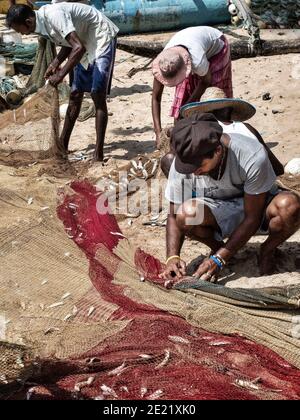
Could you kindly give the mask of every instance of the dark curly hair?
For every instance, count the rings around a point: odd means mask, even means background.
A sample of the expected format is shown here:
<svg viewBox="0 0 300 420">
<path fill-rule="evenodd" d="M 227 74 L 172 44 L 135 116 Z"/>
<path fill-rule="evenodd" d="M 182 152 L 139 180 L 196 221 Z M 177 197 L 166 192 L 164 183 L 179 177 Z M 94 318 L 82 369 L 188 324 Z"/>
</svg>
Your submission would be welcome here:
<svg viewBox="0 0 300 420">
<path fill-rule="evenodd" d="M 9 8 L 6 18 L 6 24 L 10 29 L 13 24 L 19 24 L 17 25 L 25 24 L 25 23 L 27 19 L 35 16 L 35 12 L 32 9 L 32 8 L 27 5 L 14 5 Z"/>
</svg>

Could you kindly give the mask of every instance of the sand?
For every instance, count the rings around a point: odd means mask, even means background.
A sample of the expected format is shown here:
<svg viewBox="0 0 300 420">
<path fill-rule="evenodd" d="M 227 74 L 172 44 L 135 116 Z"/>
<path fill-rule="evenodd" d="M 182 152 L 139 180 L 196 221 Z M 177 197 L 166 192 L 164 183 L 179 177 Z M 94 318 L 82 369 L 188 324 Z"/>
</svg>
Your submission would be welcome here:
<svg viewBox="0 0 300 420">
<path fill-rule="evenodd" d="M 94 182 L 104 174 L 123 165 L 139 154 L 154 154 L 155 150 L 151 113 L 151 92 L 152 78 L 150 70 L 141 72 L 130 78 L 126 74 L 134 67 L 147 63 L 148 59 L 118 51 L 112 90 L 109 102 L 110 117 L 104 154 L 110 159 L 106 165 L 79 162 L 61 166 L 50 161 L 45 163 L 35 163 L 33 158 L 26 159 L 12 151 L 16 150 L 34 150 L 47 140 L 49 121 L 45 120 L 19 127 L 10 127 L 0 131 L 0 208 L 1 214 L 0 229 L 29 221 L 32 207 L 49 206 L 55 218 L 56 190 L 76 177 L 86 177 Z M 234 91 L 236 96 L 248 100 L 257 107 L 257 114 L 250 122 L 261 132 L 264 138 L 273 151 L 284 164 L 294 157 L 300 157 L 299 142 L 300 123 L 298 118 L 300 111 L 300 61 L 298 55 L 289 55 L 237 60 L 233 63 Z M 281 247 L 282 254 L 279 260 L 278 273 L 267 277 L 259 277 L 257 262 L 258 246 L 265 237 L 253 237 L 250 242 L 234 259 L 225 273 L 226 277 L 220 281 L 231 287 L 260 287 L 300 283 L 300 231 Z M 134 244 L 164 260 L 165 256 L 165 227 L 145 227 L 142 223 L 150 219 L 148 215 L 135 219 L 123 219 L 120 223 L 124 233 L 134 240 Z M 72 152 L 85 151 L 90 150 L 95 141 L 94 118 L 76 125 L 70 144 Z M 188 262 L 199 256 L 208 254 L 208 249 L 194 241 L 186 240 L 182 256 Z M 12 194 L 17 194 L 22 205 L 32 196 L 34 200 L 22 213 L 8 204 L 4 192 L 8 190 Z M 166 89 L 162 105 L 162 118 L 164 126 L 173 122 L 168 116 L 173 93 L 173 89 Z M 300 180 L 295 178 L 286 179 L 300 191 Z M 265 102 L 261 97 L 266 93 L 270 93 L 271 100 Z M 35 143 L 31 142 L 34 138 L 38 139 Z"/>
</svg>

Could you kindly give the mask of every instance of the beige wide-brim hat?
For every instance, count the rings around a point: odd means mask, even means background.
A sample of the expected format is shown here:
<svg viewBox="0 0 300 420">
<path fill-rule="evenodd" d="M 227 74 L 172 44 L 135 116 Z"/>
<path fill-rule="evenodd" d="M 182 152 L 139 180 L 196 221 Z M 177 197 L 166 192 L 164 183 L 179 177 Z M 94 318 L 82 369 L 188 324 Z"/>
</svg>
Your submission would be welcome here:
<svg viewBox="0 0 300 420">
<path fill-rule="evenodd" d="M 248 120 L 254 116 L 256 112 L 256 108 L 248 102 L 241 99 L 230 98 L 226 98 L 225 92 L 221 89 L 216 87 L 211 87 L 213 88 L 208 88 L 202 97 L 200 102 L 196 102 L 185 105 L 181 108 L 180 112 L 182 117 L 190 117 L 193 113 L 197 112 L 202 113 L 210 113 L 214 111 L 230 107 L 232 109 L 231 120 L 241 122 Z"/>
<path fill-rule="evenodd" d="M 153 76 L 161 83 L 165 86 L 172 87 L 178 86 L 181 83 L 188 77 L 189 77 L 192 71 L 192 64 L 191 57 L 189 53 L 185 48 L 180 46 L 176 46 L 167 49 L 161 52 L 153 62 L 152 67 Z"/>
</svg>

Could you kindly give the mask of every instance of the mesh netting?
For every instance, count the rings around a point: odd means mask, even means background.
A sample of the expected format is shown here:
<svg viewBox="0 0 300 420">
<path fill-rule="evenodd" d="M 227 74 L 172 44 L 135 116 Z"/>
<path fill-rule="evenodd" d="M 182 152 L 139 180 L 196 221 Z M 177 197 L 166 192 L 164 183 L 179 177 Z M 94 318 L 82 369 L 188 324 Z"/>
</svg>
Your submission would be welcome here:
<svg viewBox="0 0 300 420">
<path fill-rule="evenodd" d="M 25 347 L 18 345 L 0 341 L 0 396 L 2 387 L 4 392 L 4 386 L 9 384 L 17 379 L 22 382 L 32 375 L 33 371 L 32 356 L 29 349 Z"/>
<path fill-rule="evenodd" d="M 56 50 L 55 45 L 45 38 L 39 37 L 38 40 L 38 46 L 34 62 L 34 66 L 27 84 L 26 87 L 22 93 L 26 96 L 37 91 L 40 88 L 44 86 L 45 80 L 44 76 L 48 67 L 53 60 L 56 55 Z"/>
<path fill-rule="evenodd" d="M 9 157 L 11 163 L 14 159 L 23 161 L 44 159 L 54 157 L 62 157 L 64 153 L 59 142 L 60 117 L 59 112 L 59 91 L 50 85 L 46 85 L 33 95 L 25 100 L 23 104 L 17 109 L 10 111 L 10 110 L 0 115 L 0 120 L 1 140 L 0 144 L 1 160 L 5 160 L 5 156 Z"/>
<path fill-rule="evenodd" d="M 5 163 L 32 162 L 52 158 L 60 158 L 64 156 L 65 152 L 59 142 L 60 127 L 59 100 L 60 98 L 58 90 L 45 83 L 44 75 L 49 65 L 53 60 L 56 54 L 55 46 L 49 41 L 39 36 L 34 65 L 30 77 L 25 88 L 20 90 L 20 94 L 25 98 L 23 104 L 18 108 L 11 111 L 7 111 L 0 115 L 0 126 L 1 134 L 0 143 L 1 161 Z M 60 88 L 61 94 L 64 94 L 63 88 Z M 35 43 L 33 44 L 34 50 L 36 49 Z"/>
<path fill-rule="evenodd" d="M 157 259 L 137 249 L 122 234 L 114 217 L 110 215 L 99 215 L 95 207 L 101 194 L 87 183 L 77 182 L 66 192 L 58 209 L 59 218 L 64 222 L 66 234 L 57 219 L 39 215 L 26 226 L 15 226 L 11 231 L 3 230 L 0 235 L 2 316 L 2 340 L 7 354 L 0 364 L 3 387 L 0 392 L 5 396 L 5 387 L 14 383 L 16 379 L 32 381 L 38 385 L 25 388 L 29 399 L 67 399 L 71 398 L 104 399 L 300 399 L 299 341 L 291 335 L 292 316 L 298 313 L 299 290 L 295 288 L 263 291 L 215 289 L 211 285 L 199 284 L 195 290 L 191 284 L 183 290 L 166 290 L 157 276 L 163 266 Z M 27 354 L 19 357 L 14 347 Z"/>
</svg>

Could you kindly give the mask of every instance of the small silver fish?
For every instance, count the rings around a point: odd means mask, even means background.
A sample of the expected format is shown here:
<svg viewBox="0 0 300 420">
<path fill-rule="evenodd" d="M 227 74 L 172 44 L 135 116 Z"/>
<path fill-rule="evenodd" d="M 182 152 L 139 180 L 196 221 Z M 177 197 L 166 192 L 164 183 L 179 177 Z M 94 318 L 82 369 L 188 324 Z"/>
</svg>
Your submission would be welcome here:
<svg viewBox="0 0 300 420">
<path fill-rule="evenodd" d="M 60 301 L 55 303 L 54 303 L 48 306 L 48 309 L 50 309 L 58 307 L 64 305 L 64 302 Z"/>
<path fill-rule="evenodd" d="M 165 356 L 163 360 L 160 364 L 155 367 L 156 370 L 161 368 L 167 365 L 167 364 L 170 359 L 170 352 L 169 350 L 165 350 Z"/>
<path fill-rule="evenodd" d="M 80 382 L 76 383 L 74 387 L 74 391 L 79 392 L 80 392 L 82 388 L 90 386 L 94 382 L 95 378 L 96 377 L 92 376 L 85 381 Z"/>
<path fill-rule="evenodd" d="M 108 395 L 113 397 L 117 399 L 118 397 L 114 390 L 113 389 L 109 387 L 104 384 L 99 388 L 103 391 L 104 396 L 105 395 Z"/>
<path fill-rule="evenodd" d="M 160 390 L 155 391 L 154 393 L 147 397 L 147 400 L 154 400 L 158 399 L 163 395 L 163 391 L 159 389 Z"/>
<path fill-rule="evenodd" d="M 168 336 L 168 339 L 173 342 L 176 343 L 186 344 L 190 344 L 190 341 L 182 337 L 178 336 Z"/>
<path fill-rule="evenodd" d="M 109 376 L 118 376 L 126 370 L 127 370 L 127 368 L 125 362 L 123 362 L 123 364 L 113 370 L 108 373 Z"/>
</svg>

